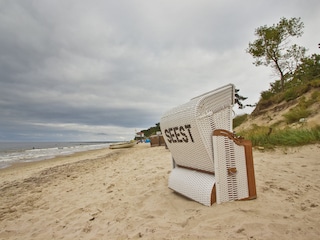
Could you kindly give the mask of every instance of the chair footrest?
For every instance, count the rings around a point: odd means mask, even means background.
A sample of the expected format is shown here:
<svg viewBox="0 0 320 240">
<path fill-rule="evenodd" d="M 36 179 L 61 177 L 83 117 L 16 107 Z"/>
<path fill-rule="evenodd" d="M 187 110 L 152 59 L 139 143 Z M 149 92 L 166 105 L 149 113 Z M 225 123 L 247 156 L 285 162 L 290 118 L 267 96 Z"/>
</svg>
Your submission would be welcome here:
<svg viewBox="0 0 320 240">
<path fill-rule="evenodd" d="M 171 172 L 169 178 L 169 188 L 189 198 L 194 200 L 207 206 L 211 206 L 216 200 L 215 195 L 216 195 L 215 190 L 215 177 L 213 174 L 209 174 L 197 171 L 192 171 L 192 170 L 179 167 L 175 167 Z"/>
</svg>

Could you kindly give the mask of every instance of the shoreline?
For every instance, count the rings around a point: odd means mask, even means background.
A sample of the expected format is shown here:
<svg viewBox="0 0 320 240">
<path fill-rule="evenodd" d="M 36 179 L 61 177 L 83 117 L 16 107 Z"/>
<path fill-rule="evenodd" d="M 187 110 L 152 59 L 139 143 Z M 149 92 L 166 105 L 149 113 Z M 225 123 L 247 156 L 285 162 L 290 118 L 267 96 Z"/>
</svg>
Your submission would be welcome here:
<svg viewBox="0 0 320 240">
<path fill-rule="evenodd" d="M 319 154 L 320 144 L 262 152 L 253 150 L 258 199 L 253 200 L 231 202 L 208 207 L 188 199 L 168 189 L 168 177 L 172 167 L 170 151 L 162 147 L 152 147 L 148 144 L 138 144 L 131 149 L 101 149 L 82 152 L 47 160 L 19 165 L 6 169 L 0 170 L 0 203 L 0 239 L 162 239 L 309 239 L 317 239 L 320 234 L 319 224 L 320 214 L 320 181 L 318 177 L 320 170 Z"/>
<path fill-rule="evenodd" d="M 0 168 L 0 178 L 9 175 L 15 175 L 16 172 L 23 175 L 20 177 L 25 177 L 25 172 L 29 172 L 31 174 L 35 173 L 44 169 L 52 167 L 59 165 L 72 163 L 80 161 L 86 158 L 95 158 L 111 152 L 109 148 L 103 148 L 101 149 L 97 149 L 81 151 L 66 155 L 61 155 L 45 159 L 26 162 L 15 162 L 8 166 L 4 168 Z"/>
<path fill-rule="evenodd" d="M 0 169 L 4 169 L 9 167 L 15 164 L 41 161 L 49 159 L 53 159 L 57 157 L 64 156 L 68 156 L 80 152 L 87 152 L 85 151 L 104 149 L 109 147 L 110 143 L 106 142 L 105 143 L 91 142 L 53 142 L 18 142 L 16 143 L 7 143 L 3 146 L 1 146 L 0 155 Z M 31 146 L 37 146 L 32 148 Z"/>
</svg>

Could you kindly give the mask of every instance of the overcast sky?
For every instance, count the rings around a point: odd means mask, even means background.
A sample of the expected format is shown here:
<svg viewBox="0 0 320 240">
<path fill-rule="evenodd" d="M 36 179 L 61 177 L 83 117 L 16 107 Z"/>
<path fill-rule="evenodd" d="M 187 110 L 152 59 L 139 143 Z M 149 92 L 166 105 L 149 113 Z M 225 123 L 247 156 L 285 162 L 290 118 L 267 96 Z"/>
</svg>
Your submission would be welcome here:
<svg viewBox="0 0 320 240">
<path fill-rule="evenodd" d="M 259 26 L 277 24 L 281 17 L 300 17 L 305 26 L 303 36 L 297 40 L 299 44 L 309 49 L 308 54 L 319 53 L 318 44 L 320 40 L 320 0 L 270 0 L 266 1 L 246 0 L 115 0 L 0 0 L 0 141 L 90 141 L 129 140 L 134 138 L 135 131 L 149 128 L 159 122 L 162 114 L 166 111 L 204 92 L 232 83 L 239 89 L 241 95 L 248 97 L 247 104 L 252 104 L 258 102 L 261 92 L 269 88 L 269 83 L 277 79 L 268 67 L 256 67 L 251 63 L 255 60 L 245 51 L 249 42 L 255 41 L 254 30 Z M 238 110 L 235 106 L 236 114 L 250 112 L 254 109 Z"/>
</svg>

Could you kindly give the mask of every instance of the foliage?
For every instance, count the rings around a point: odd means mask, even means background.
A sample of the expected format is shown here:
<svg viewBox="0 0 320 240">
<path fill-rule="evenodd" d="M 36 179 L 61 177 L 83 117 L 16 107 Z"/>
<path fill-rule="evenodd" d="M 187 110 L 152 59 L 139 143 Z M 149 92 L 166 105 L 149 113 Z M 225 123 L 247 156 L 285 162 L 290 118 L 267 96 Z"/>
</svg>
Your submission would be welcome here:
<svg viewBox="0 0 320 240">
<path fill-rule="evenodd" d="M 270 98 L 274 95 L 271 91 L 267 90 L 262 92 L 261 93 L 261 99 L 263 100 L 267 100 L 272 99 Z"/>
<path fill-rule="evenodd" d="M 291 76 L 285 83 L 285 88 L 289 91 L 297 91 L 302 94 L 308 91 L 310 87 L 320 87 L 320 55 L 314 54 L 310 57 L 302 58 L 302 63 L 298 66 L 296 70 Z M 271 83 L 269 89 L 261 93 L 261 98 L 265 100 L 270 99 L 274 95 L 282 92 L 281 87 L 280 81 L 276 80 L 275 82 Z M 291 96 L 288 96 L 295 93 L 293 92 L 287 92 L 286 95 L 287 95 L 286 100 L 289 101 Z M 301 89 L 297 90 L 301 85 Z"/>
<path fill-rule="evenodd" d="M 299 120 L 303 118 L 307 118 L 311 113 L 311 111 L 307 108 L 310 106 L 314 103 L 314 100 L 311 99 L 308 101 L 305 100 L 305 97 L 302 97 L 299 102 L 299 103 L 296 107 L 292 109 L 287 113 L 283 115 L 285 118 L 288 124 L 294 123 L 299 121 Z"/>
<path fill-rule="evenodd" d="M 306 108 L 302 107 L 295 107 L 295 108 L 291 110 L 287 113 L 283 115 L 285 118 L 288 124 L 294 123 L 299 121 L 300 119 L 307 118 L 311 113 L 311 111 Z"/>
<path fill-rule="evenodd" d="M 315 79 L 309 82 L 309 85 L 314 88 L 319 88 L 320 86 L 320 77 L 319 79 Z"/>
<path fill-rule="evenodd" d="M 239 94 L 240 89 L 239 91 L 239 89 L 235 89 L 235 103 L 238 104 L 239 109 L 243 109 L 245 107 L 242 102 L 243 101 L 247 99 L 247 97 L 244 97 Z"/>
<path fill-rule="evenodd" d="M 141 130 L 141 132 L 143 132 L 146 138 L 147 137 L 151 137 L 149 136 L 154 135 L 157 133 L 155 132 L 161 131 L 160 128 L 160 123 L 157 123 L 155 124 L 156 126 L 151 127 L 146 130 Z"/>
<path fill-rule="evenodd" d="M 283 95 L 284 100 L 288 102 L 297 98 L 301 96 L 305 93 L 309 91 L 310 89 L 311 88 L 307 85 L 302 85 L 298 86 L 295 86 L 288 89 L 287 89 Z"/>
<path fill-rule="evenodd" d="M 320 102 L 320 92 L 318 91 L 316 91 L 312 93 L 311 98 L 309 101 L 310 105 L 311 105 L 317 102 Z"/>
<path fill-rule="evenodd" d="M 312 89 L 320 87 L 320 79 L 314 79 L 306 81 L 301 81 L 296 79 L 298 78 L 293 78 L 293 79 L 287 82 L 286 85 L 286 90 L 283 92 L 276 92 L 272 89 L 266 90 L 261 93 L 261 97 L 258 103 L 256 108 L 253 112 L 252 114 L 257 116 L 260 112 L 269 107 L 280 103 L 283 101 L 289 102 L 296 99 L 306 93 Z M 314 102 L 319 101 L 319 98 L 315 95 L 309 100 L 313 99 Z M 317 94 L 317 92 L 313 94 Z"/>
<path fill-rule="evenodd" d="M 295 44 L 289 46 L 289 39 L 292 37 L 300 37 L 303 32 L 302 30 L 304 26 L 300 18 L 290 18 L 292 19 L 281 18 L 278 24 L 269 27 L 265 25 L 260 27 L 255 30 L 255 34 L 258 38 L 254 42 L 249 44 L 247 51 L 249 53 L 255 58 L 254 64 L 257 66 L 263 65 L 270 66 L 277 72 L 280 77 L 280 85 L 282 92 L 285 87 L 284 85 L 286 80 L 290 77 L 291 73 L 295 71 L 297 67 L 300 62 L 300 59 L 304 57 L 306 50 L 304 47 L 299 46 Z"/>
<path fill-rule="evenodd" d="M 294 78 L 296 79 L 304 82 L 307 81 L 320 77 L 320 55 L 316 54 L 314 54 L 310 57 L 306 57 L 301 60 L 301 64 L 299 65 L 294 73 Z"/>
<path fill-rule="evenodd" d="M 291 128 L 281 129 L 273 129 L 268 127 L 255 125 L 251 129 L 246 131 L 240 132 L 238 134 L 252 141 L 253 146 L 262 146 L 267 148 L 271 148 L 274 146 L 297 146 L 314 143 L 320 142 L 320 125 L 310 129 L 301 128 L 295 129 Z"/>
<path fill-rule="evenodd" d="M 235 128 L 239 126 L 248 119 L 248 114 L 245 114 L 237 116 L 233 119 L 233 127 Z"/>
<path fill-rule="evenodd" d="M 270 126 L 259 126 L 253 124 L 251 128 L 238 133 L 238 134 L 252 141 L 254 146 L 272 147 L 275 146 L 294 146 L 313 143 L 320 142 L 320 125 L 309 129 L 304 123 L 300 123 L 300 119 L 309 117 L 312 113 L 310 107 L 314 104 L 320 102 L 320 90 L 313 91 L 311 97 L 306 99 L 304 95 L 312 89 L 316 89 L 320 88 L 320 55 L 314 54 L 308 57 L 304 56 L 306 49 L 296 45 L 288 46 L 289 38 L 294 37 L 300 37 L 302 34 L 303 24 L 299 18 L 293 18 L 289 20 L 282 18 L 278 24 L 270 27 L 264 26 L 255 30 L 255 34 L 259 38 L 254 42 L 249 44 L 248 52 L 255 58 L 254 64 L 257 66 L 263 65 L 270 66 L 279 73 L 280 79 L 271 83 L 268 90 L 261 92 L 261 97 L 251 116 L 256 116 L 262 113 L 265 113 L 267 108 L 272 107 L 273 110 L 278 111 L 294 105 L 298 102 L 299 103 L 283 116 L 288 124 L 295 123 L 294 127 L 281 128 L 283 121 L 279 121 Z M 239 126 L 246 118 L 234 118 L 234 127 Z"/>
</svg>

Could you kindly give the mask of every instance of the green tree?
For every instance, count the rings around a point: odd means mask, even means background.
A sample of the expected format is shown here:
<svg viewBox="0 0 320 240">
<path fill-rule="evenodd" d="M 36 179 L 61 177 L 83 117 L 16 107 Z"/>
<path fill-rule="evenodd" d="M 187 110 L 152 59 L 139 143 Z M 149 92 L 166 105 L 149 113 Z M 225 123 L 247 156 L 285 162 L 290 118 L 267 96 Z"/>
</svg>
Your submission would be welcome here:
<svg viewBox="0 0 320 240">
<path fill-rule="evenodd" d="M 294 78 L 296 78 L 298 80 L 305 81 L 309 81 L 314 79 L 320 77 L 320 55 L 316 54 L 313 54 L 312 56 L 301 59 L 301 64 L 299 65 L 294 73 Z"/>
<path fill-rule="evenodd" d="M 292 19 L 281 18 L 279 22 L 269 27 L 265 25 L 260 27 L 255 30 L 255 34 L 258 38 L 253 43 L 249 43 L 249 46 L 247 52 L 251 54 L 255 60 L 254 64 L 257 66 L 263 65 L 272 67 L 280 77 L 280 82 L 282 91 L 284 90 L 285 82 L 295 70 L 299 64 L 301 59 L 305 56 L 306 48 L 296 45 L 297 44 L 290 45 L 290 38 L 295 37 L 300 37 L 303 33 L 302 28 L 303 30 L 304 25 L 300 18 L 290 18 Z"/>
</svg>

